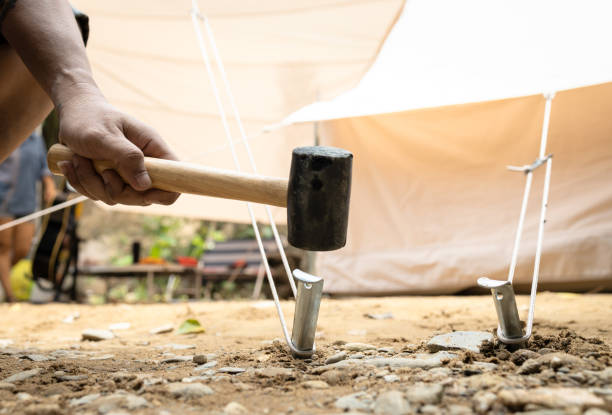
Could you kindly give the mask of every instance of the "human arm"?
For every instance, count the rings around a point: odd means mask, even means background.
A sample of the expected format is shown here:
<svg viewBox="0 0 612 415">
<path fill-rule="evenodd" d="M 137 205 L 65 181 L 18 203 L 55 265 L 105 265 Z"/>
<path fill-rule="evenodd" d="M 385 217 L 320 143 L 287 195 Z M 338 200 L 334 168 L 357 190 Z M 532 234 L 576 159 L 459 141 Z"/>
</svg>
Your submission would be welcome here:
<svg viewBox="0 0 612 415">
<path fill-rule="evenodd" d="M 157 133 L 147 125 L 119 111 L 109 104 L 94 81 L 81 36 L 70 7 L 65 0 L 18 0 L 13 8 L 5 16 L 0 30 L 11 46 L 19 55 L 29 70 L 49 96 L 58 111 L 60 125 L 59 140 L 72 149 L 76 154 L 71 162 L 64 163 L 61 168 L 72 185 L 81 193 L 95 200 L 101 200 L 109 204 L 121 203 L 146 205 L 153 203 L 171 204 L 179 195 L 151 188 L 151 182 L 144 165 L 144 155 L 160 158 L 173 159 L 177 158 Z M 100 175 L 94 170 L 91 160 L 104 160 L 114 162 L 115 171 L 109 170 Z"/>
</svg>

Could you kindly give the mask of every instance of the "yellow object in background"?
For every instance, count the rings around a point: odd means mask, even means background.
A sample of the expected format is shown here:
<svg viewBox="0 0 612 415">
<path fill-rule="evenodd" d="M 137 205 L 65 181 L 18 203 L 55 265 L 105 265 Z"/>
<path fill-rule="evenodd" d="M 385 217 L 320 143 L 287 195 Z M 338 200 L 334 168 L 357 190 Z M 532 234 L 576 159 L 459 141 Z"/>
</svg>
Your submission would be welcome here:
<svg viewBox="0 0 612 415">
<path fill-rule="evenodd" d="M 22 259 L 11 269 L 10 280 L 14 295 L 16 300 L 20 301 L 29 300 L 33 284 L 32 277 L 32 264 L 30 260 L 26 259 Z"/>
</svg>

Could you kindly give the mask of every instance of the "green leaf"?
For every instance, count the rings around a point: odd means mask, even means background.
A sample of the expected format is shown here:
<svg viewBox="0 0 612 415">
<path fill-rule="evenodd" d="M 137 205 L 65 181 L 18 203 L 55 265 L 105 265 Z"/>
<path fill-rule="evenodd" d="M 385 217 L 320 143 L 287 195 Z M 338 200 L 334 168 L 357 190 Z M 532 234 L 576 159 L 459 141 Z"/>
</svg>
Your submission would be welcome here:
<svg viewBox="0 0 612 415">
<path fill-rule="evenodd" d="M 202 333 L 206 332 L 205 331 L 204 327 L 202 327 L 199 321 L 195 319 L 187 319 L 179 326 L 178 331 L 179 334 Z"/>
</svg>

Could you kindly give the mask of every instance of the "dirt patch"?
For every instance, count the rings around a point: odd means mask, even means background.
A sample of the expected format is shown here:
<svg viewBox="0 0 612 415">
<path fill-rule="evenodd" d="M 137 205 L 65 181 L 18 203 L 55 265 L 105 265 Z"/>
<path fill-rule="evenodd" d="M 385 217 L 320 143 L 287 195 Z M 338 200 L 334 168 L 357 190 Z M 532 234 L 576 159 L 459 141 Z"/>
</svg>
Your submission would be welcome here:
<svg viewBox="0 0 612 415">
<path fill-rule="evenodd" d="M 570 413 L 581 413 L 589 408 L 611 409 L 612 355 L 610 344 L 612 333 L 612 295 L 569 296 L 545 293 L 539 296 L 533 338 L 525 348 L 508 347 L 496 341 L 483 345 L 480 353 L 457 351 L 428 353 L 426 343 L 432 335 L 457 330 L 492 331 L 496 324 L 491 297 L 410 297 L 332 300 L 323 300 L 317 338 L 317 352 L 310 360 L 293 359 L 280 339 L 280 327 L 272 303 L 232 302 L 202 302 L 185 304 L 88 306 L 80 305 L 0 305 L 0 368 L 0 413 L 57 413 L 61 414 L 126 412 L 137 414 L 178 414 L 225 413 L 304 414 L 383 411 L 385 405 L 401 404 L 393 400 L 400 396 L 409 413 L 507 413 L 555 407 Z M 198 318 L 207 331 L 200 335 L 149 334 L 150 329 L 169 323 L 176 327 L 187 317 Z M 85 328 L 107 329 L 111 323 L 130 322 L 130 329 L 115 331 L 115 339 L 98 342 L 80 341 L 80 334 Z M 35 375 L 6 385 L 2 380 L 34 369 Z M 367 313 L 393 313 L 393 319 L 375 320 L 363 316 Z M 189 356 L 205 354 L 208 367 L 195 364 Z M 345 342 L 364 343 L 363 350 L 347 350 Z M 343 352 L 347 355 L 337 363 L 327 364 L 326 359 Z M 292 319 L 292 303 L 282 303 L 288 322 Z M 62 319 L 77 311 L 81 317 L 71 323 L 62 323 Z M 522 314 L 527 298 L 519 297 Z M 385 366 L 380 359 L 392 362 Z"/>
</svg>

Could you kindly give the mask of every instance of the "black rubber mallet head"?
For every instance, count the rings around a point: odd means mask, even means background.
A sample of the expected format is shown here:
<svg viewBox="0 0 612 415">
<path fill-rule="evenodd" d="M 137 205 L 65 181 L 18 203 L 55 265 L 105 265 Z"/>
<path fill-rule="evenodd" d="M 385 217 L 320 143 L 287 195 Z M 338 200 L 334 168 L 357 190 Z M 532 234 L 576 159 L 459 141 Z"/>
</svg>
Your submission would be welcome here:
<svg viewBox="0 0 612 415">
<path fill-rule="evenodd" d="M 353 156 L 349 151 L 331 147 L 316 146 L 298 148 L 293 151 L 290 180 L 244 173 L 230 170 L 222 170 L 189 163 L 145 157 L 145 164 L 154 188 L 170 191 L 248 201 L 283 207 L 287 207 L 288 232 L 289 242 L 294 246 L 305 250 L 324 251 L 338 249 L 344 246 L 346 242 Z M 58 161 L 70 161 L 73 156 L 72 151 L 63 145 L 55 144 L 48 150 L 48 164 L 51 171 L 61 175 L 61 171 L 57 165 Z M 94 161 L 95 168 L 99 172 L 117 167 L 112 161 Z"/>
</svg>

